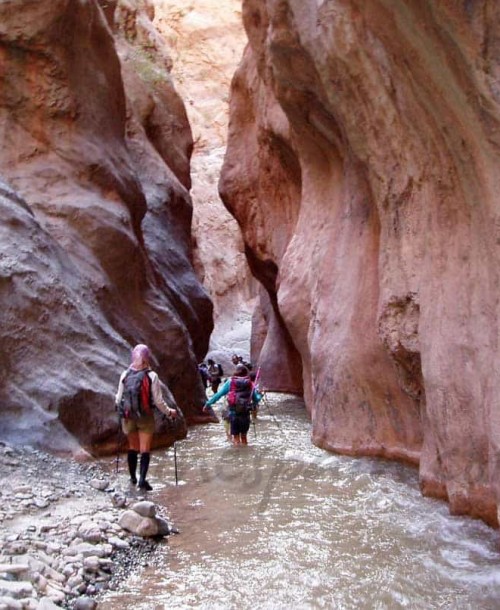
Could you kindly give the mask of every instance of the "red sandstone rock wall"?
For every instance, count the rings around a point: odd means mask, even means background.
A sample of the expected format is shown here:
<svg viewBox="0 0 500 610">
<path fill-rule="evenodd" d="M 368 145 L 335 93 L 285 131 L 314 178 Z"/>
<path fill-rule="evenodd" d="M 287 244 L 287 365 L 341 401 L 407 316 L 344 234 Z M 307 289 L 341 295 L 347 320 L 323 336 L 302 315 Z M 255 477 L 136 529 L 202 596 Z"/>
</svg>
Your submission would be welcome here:
<svg viewBox="0 0 500 610">
<path fill-rule="evenodd" d="M 300 355 L 306 401 L 312 417 L 314 442 L 330 450 L 359 455 L 375 455 L 418 461 L 423 492 L 448 499 L 454 513 L 470 513 L 496 525 L 500 490 L 500 384 L 498 351 L 500 207 L 499 137 L 500 5 L 492 0 L 483 2 L 361 0 L 243 0 L 243 14 L 250 45 L 233 82 L 229 144 L 220 184 L 223 199 L 242 225 L 250 262 L 267 290 Z M 265 355 L 261 364 L 271 363 L 270 377 L 277 354 Z"/>
<path fill-rule="evenodd" d="M 156 369 L 191 422 L 200 418 L 204 395 L 195 365 L 206 351 L 211 327 L 211 305 L 194 274 L 191 259 L 189 169 L 192 139 L 184 107 L 171 82 L 168 50 L 152 28 L 153 5 L 146 0 L 102 2 L 105 13 L 96 1 L 56 0 L 8 0 L 0 4 L 0 204 L 2 208 L 0 252 L 1 349 L 0 420 L 1 436 L 18 442 L 42 445 L 60 451 L 77 450 L 80 445 L 95 453 L 110 450 L 116 445 L 117 432 L 113 401 L 120 370 L 129 363 L 129 348 L 137 342 L 147 342 L 154 352 Z M 186 433 L 182 421 L 174 427 L 164 426 L 160 443 Z"/>
</svg>

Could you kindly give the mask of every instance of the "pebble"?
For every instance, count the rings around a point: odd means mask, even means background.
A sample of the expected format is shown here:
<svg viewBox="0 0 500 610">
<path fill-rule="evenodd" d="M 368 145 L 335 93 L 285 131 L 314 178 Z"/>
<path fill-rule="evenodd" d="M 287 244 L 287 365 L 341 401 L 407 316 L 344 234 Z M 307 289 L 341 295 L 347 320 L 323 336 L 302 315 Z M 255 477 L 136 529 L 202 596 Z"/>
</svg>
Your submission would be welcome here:
<svg viewBox="0 0 500 610">
<path fill-rule="evenodd" d="M 95 610 L 97 606 L 96 596 L 109 588 L 119 591 L 119 584 L 130 572 L 137 570 L 158 546 L 158 540 L 146 536 L 165 536 L 170 532 L 168 522 L 157 513 L 163 509 L 148 501 L 135 502 L 127 511 L 129 500 L 127 496 L 128 480 L 122 491 L 114 484 L 110 488 L 110 478 L 95 464 L 83 464 L 64 460 L 37 450 L 13 448 L 0 441 L 0 476 L 2 480 L 0 493 L 0 557 L 0 610 L 59 610 L 63 608 L 74 610 Z M 131 512 L 139 525 L 135 533 L 123 528 L 120 524 L 126 512 Z M 19 483 L 20 478 L 27 482 Z"/>
</svg>

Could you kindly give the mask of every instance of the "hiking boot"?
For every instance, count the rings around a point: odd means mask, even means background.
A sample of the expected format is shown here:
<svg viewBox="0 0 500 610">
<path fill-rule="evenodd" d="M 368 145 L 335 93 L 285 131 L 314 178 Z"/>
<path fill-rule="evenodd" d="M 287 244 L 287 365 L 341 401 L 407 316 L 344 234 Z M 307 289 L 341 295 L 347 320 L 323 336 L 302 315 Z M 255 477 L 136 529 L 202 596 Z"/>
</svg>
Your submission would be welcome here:
<svg viewBox="0 0 500 610">
<path fill-rule="evenodd" d="M 137 484 L 137 479 L 136 474 L 138 458 L 138 452 L 134 450 L 129 450 L 127 456 L 128 465 L 130 476 L 130 482 L 133 486 Z"/>
<path fill-rule="evenodd" d="M 140 471 L 139 488 L 148 491 L 152 490 L 151 485 L 147 482 L 146 477 L 148 471 L 150 459 L 150 452 L 146 452 L 141 454 L 140 467 Z"/>
</svg>

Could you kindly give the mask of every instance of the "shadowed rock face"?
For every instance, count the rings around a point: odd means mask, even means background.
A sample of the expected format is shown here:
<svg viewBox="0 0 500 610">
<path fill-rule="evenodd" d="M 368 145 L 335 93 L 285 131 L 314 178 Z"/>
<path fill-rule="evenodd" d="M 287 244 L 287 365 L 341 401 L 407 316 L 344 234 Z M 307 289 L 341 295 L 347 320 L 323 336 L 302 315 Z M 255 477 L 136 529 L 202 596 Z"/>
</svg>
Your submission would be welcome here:
<svg viewBox="0 0 500 610">
<path fill-rule="evenodd" d="M 314 442 L 326 448 L 350 454 L 383 456 L 419 462 L 423 492 L 448 499 L 453 513 L 469 513 L 496 526 L 499 497 L 500 436 L 498 354 L 499 193 L 500 7 L 496 2 L 389 1 L 243 0 L 243 16 L 250 43 L 233 83 L 229 144 L 220 184 L 222 198 L 241 224 L 252 269 L 262 281 L 292 341 L 291 362 L 300 354 L 305 398 L 312 417 Z M 261 363 L 272 378 L 277 354 L 264 354 Z M 259 324 L 258 345 L 267 343 L 262 334 L 265 325 Z"/>
<path fill-rule="evenodd" d="M 155 357 L 155 368 L 190 422 L 204 420 L 200 410 L 205 398 L 195 363 L 206 351 L 211 327 L 211 305 L 194 274 L 191 264 L 189 170 L 192 139 L 184 108 L 170 81 L 168 52 L 150 24 L 153 14 L 149 1 L 103 2 L 105 13 L 95 1 L 51 0 L 8 0 L 0 4 L 0 178 L 1 233 L 0 252 L 2 324 L 0 328 L 1 342 L 0 428 L 2 437 L 19 443 L 40 445 L 58 451 L 77 451 L 80 445 L 94 454 L 114 450 L 118 441 L 114 401 L 119 372 L 129 364 L 129 348 L 139 342 L 149 344 Z M 186 434 L 185 420 L 173 426 L 163 425 L 157 443 L 165 443 Z"/>
</svg>

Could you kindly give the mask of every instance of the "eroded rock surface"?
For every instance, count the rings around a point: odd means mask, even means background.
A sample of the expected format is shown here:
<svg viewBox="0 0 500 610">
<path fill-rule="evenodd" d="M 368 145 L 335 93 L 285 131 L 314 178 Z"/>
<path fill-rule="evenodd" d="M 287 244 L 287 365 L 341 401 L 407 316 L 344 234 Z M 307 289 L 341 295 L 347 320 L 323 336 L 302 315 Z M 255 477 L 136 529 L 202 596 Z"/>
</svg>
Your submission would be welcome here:
<svg viewBox="0 0 500 610">
<path fill-rule="evenodd" d="M 119 439 L 113 400 L 120 371 L 129 364 L 129 348 L 140 341 L 149 344 L 155 357 L 155 368 L 190 422 L 202 419 L 203 391 L 195 363 L 206 351 L 211 327 L 211 305 L 192 268 L 190 230 L 191 214 L 189 166 L 192 138 L 183 103 L 175 91 L 169 73 L 171 62 L 167 48 L 153 27 L 154 9 L 150 1 L 82 2 L 67 0 L 8 0 L 0 4 L 0 131 L 3 139 L 0 149 L 0 204 L 2 211 L 0 250 L 2 326 L 0 409 L 1 436 L 13 442 L 34 444 L 60 451 L 78 451 L 79 444 L 94 454 L 114 449 Z M 180 419 L 175 426 L 165 424 L 157 442 L 167 442 L 186 433 L 186 422 Z"/>
<path fill-rule="evenodd" d="M 251 267 L 267 290 L 277 324 L 283 325 L 293 342 L 293 350 L 261 354 L 261 364 L 272 377 L 280 359 L 293 363 L 299 353 L 306 402 L 312 416 L 314 442 L 335 451 L 419 461 L 423 492 L 449 499 L 452 512 L 476 515 L 496 526 L 500 489 L 500 448 L 498 322 L 499 196 L 500 6 L 495 2 L 381 2 L 294 0 L 243 0 L 243 17 L 250 44 L 233 82 L 229 144 L 220 184 L 221 196 L 242 227 Z M 262 334 L 270 323 L 260 324 L 257 345 L 270 345 Z"/>
<path fill-rule="evenodd" d="M 232 372 L 230 357 L 234 351 L 248 358 L 251 329 L 251 320 L 257 293 L 257 282 L 252 278 L 245 258 L 243 240 L 236 220 L 227 211 L 219 197 L 217 185 L 226 146 L 229 106 L 228 102 L 231 78 L 238 64 L 246 42 L 242 21 L 240 0 L 198 0 L 192 3 L 175 0 L 155 0 L 156 10 L 154 23 L 170 45 L 174 61 L 173 70 L 176 86 L 186 103 L 186 109 L 193 132 L 194 146 L 191 161 L 192 182 L 194 261 L 196 270 L 212 300 L 214 307 L 214 329 L 211 336 L 208 355 L 223 363 L 226 373 Z"/>
</svg>

